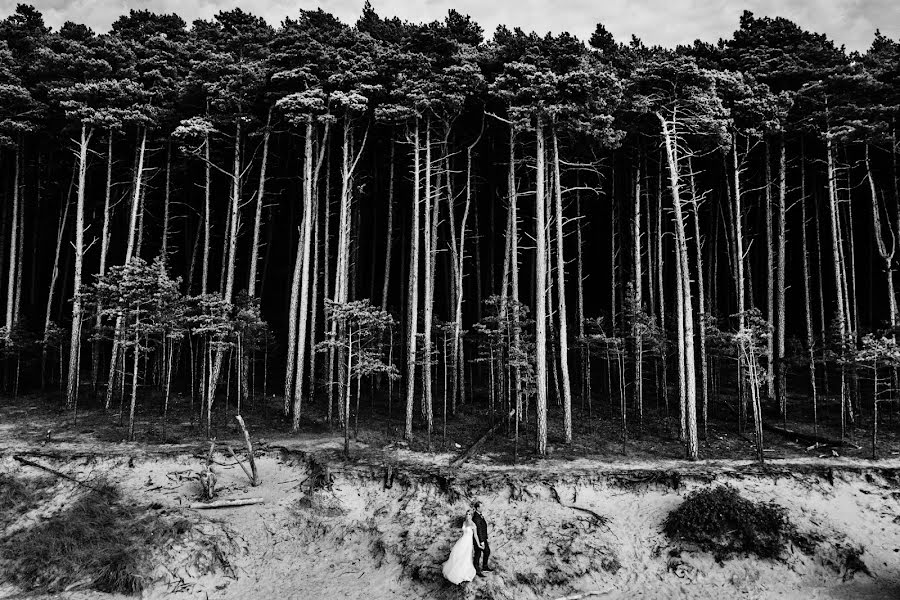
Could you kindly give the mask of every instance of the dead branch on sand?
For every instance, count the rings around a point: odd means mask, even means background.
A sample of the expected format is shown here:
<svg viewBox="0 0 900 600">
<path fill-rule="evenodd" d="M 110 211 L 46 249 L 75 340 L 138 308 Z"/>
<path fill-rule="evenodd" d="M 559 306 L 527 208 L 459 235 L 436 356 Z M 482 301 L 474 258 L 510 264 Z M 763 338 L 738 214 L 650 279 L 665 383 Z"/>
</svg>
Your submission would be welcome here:
<svg viewBox="0 0 900 600">
<path fill-rule="evenodd" d="M 241 415 L 236 415 L 236 419 L 242 430 L 250 464 L 252 475 L 248 473 L 248 477 L 250 477 L 251 485 L 255 487 L 260 485 L 261 483 L 260 479 L 259 479 L 254 457 L 253 449 L 248 431 Z"/>
<path fill-rule="evenodd" d="M 14 455 L 13 459 L 22 464 L 45 471 L 59 477 L 102 494 L 106 493 L 106 491 L 102 489 L 52 468 L 32 461 L 18 455 Z"/>
<path fill-rule="evenodd" d="M 596 590 L 583 593 L 561 597 L 554 600 L 581 600 L 585 598 L 596 597 L 606 595 L 610 593 L 608 590 Z"/>
<path fill-rule="evenodd" d="M 243 499 L 239 499 L 221 500 L 213 502 L 203 503 L 204 502 L 192 503 L 190 506 L 191 509 L 209 509 L 235 507 L 250 505 L 260 504 L 264 502 L 264 498 L 245 498 Z"/>
</svg>

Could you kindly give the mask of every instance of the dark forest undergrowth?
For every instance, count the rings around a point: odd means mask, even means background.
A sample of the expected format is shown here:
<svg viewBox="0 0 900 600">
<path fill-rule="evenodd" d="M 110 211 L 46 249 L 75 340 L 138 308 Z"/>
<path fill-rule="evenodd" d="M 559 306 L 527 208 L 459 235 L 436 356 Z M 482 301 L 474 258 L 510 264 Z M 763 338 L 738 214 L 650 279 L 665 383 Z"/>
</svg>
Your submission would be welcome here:
<svg viewBox="0 0 900 600">
<path fill-rule="evenodd" d="M 646 395 L 643 423 L 629 410 L 626 436 L 623 431 L 618 397 L 596 394 L 590 406 L 575 398 L 572 445 L 565 445 L 560 412 L 551 410 L 548 425 L 548 456 L 561 461 L 588 458 L 610 462 L 668 460 L 684 458 L 683 442 L 678 437 L 678 394 L 670 394 L 668 418 L 664 404 L 652 391 Z M 7 443 L 48 444 L 67 442 L 119 443 L 127 439 L 127 411 L 124 420 L 116 403 L 107 411 L 96 396 L 85 388 L 76 415 L 64 408 L 64 396 L 57 391 L 28 394 L 0 399 L 0 418 Z M 810 442 L 810 435 L 840 443 L 840 399 L 820 397 L 818 431 L 814 431 L 811 407 L 808 398 L 793 394 L 788 401 L 788 416 L 785 420 L 774 405 L 766 409 L 763 423 L 801 434 L 801 439 L 767 430 L 763 433 L 766 459 L 808 457 L 872 458 L 871 412 L 865 405 L 843 444 Z M 374 395 L 364 386 L 358 415 L 351 414 L 350 439 L 371 448 L 402 447 L 412 451 L 429 452 L 428 436 L 417 408 L 413 440 L 403 440 L 404 417 L 402 400 L 395 396 L 389 407 L 387 397 Z M 296 437 L 342 438 L 344 432 L 336 420 L 328 426 L 327 397 L 304 403 L 300 432 L 293 434 L 280 397 L 258 395 L 240 409 L 255 441 L 275 442 Z M 162 416 L 163 397 L 150 389 L 142 394 L 137 408 L 135 440 L 139 445 L 194 444 L 206 439 L 205 426 L 199 421 L 198 405 L 184 395 L 173 394 L 165 424 Z M 753 459 L 755 442 L 751 421 L 740 426 L 733 390 L 724 389 L 722 396 L 711 403 L 706 429 L 700 419 L 701 459 Z M 457 407 L 456 413 L 446 415 L 446 436 L 438 389 L 430 452 L 461 453 L 484 434 L 490 425 L 505 416 L 501 410 L 489 410 L 485 391 L 476 388 L 474 399 Z M 514 421 L 502 426 L 480 446 L 474 459 L 509 464 L 537 460 L 533 450 L 535 425 L 533 412 L 520 426 L 519 443 L 515 444 Z M 879 419 L 878 458 L 900 456 L 900 413 L 892 405 L 882 409 Z M 213 415 L 212 436 L 218 440 L 238 439 L 242 435 L 233 416 L 239 413 L 233 397 L 218 399 Z"/>
</svg>

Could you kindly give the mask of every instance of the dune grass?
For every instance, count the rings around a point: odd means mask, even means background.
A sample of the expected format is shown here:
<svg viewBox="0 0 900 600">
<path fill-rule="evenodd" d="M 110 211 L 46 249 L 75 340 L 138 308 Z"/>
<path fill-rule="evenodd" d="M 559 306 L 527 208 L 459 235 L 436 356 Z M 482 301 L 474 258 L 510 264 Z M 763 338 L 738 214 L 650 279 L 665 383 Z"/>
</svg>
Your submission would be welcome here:
<svg viewBox="0 0 900 600">
<path fill-rule="evenodd" d="M 16 531 L 0 542 L 0 578 L 26 590 L 54 592 L 73 587 L 128 594 L 138 594 L 148 583 L 153 567 L 151 560 L 153 550 L 180 537 L 191 528 L 190 521 L 180 518 L 171 519 L 126 501 L 117 486 L 107 481 L 92 482 L 92 487 L 80 495 L 68 506 L 31 526 Z M 10 516 L 13 511 L 28 503 L 31 492 L 27 483 L 7 477 L 0 486 L 0 519 Z"/>
</svg>

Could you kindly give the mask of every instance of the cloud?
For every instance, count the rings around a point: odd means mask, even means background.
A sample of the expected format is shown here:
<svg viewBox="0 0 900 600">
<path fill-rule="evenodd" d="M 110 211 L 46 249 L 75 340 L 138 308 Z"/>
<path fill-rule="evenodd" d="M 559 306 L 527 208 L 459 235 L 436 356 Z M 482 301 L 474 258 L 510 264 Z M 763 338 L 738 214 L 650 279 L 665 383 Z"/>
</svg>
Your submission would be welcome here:
<svg viewBox="0 0 900 600">
<path fill-rule="evenodd" d="M 590 0 L 431 0 L 420 1 L 397 0 L 372 0 L 379 14 L 415 21 L 442 19 L 450 7 L 472 16 L 489 34 L 500 24 L 541 33 L 567 31 L 587 40 L 597 22 L 602 22 L 619 41 L 627 41 L 633 33 L 650 45 L 672 46 L 700 39 L 712 42 L 729 37 L 737 27 L 741 12 L 746 8 L 761 16 L 782 16 L 795 21 L 805 28 L 822 33 L 851 50 L 866 50 L 877 28 L 891 38 L 900 38 L 900 13 L 892 0 L 636 0 L 618 2 Z M 363 0 L 197 0 L 191 3 L 180 0 L 30 0 L 43 13 L 48 24 L 57 28 L 66 20 L 84 23 L 99 31 L 105 31 L 117 17 L 127 13 L 129 9 L 148 9 L 157 12 L 176 12 L 189 23 L 198 18 L 209 19 L 218 11 L 240 7 L 263 17 L 273 25 L 278 25 L 286 16 L 294 16 L 300 8 L 321 8 L 336 15 L 345 22 L 353 23 L 361 11 Z M 0 15 L 10 14 L 19 0 L 0 0 Z"/>
</svg>

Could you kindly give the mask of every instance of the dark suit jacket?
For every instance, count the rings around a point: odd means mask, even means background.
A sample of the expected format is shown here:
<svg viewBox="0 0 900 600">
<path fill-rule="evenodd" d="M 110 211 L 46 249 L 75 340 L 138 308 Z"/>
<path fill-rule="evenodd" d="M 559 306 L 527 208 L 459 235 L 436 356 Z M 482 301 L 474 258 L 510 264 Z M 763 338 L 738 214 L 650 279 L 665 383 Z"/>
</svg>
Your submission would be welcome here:
<svg viewBox="0 0 900 600">
<path fill-rule="evenodd" d="M 479 541 L 483 542 L 487 542 L 487 524 L 481 513 L 475 511 L 472 516 L 472 519 L 475 525 Z"/>
</svg>

